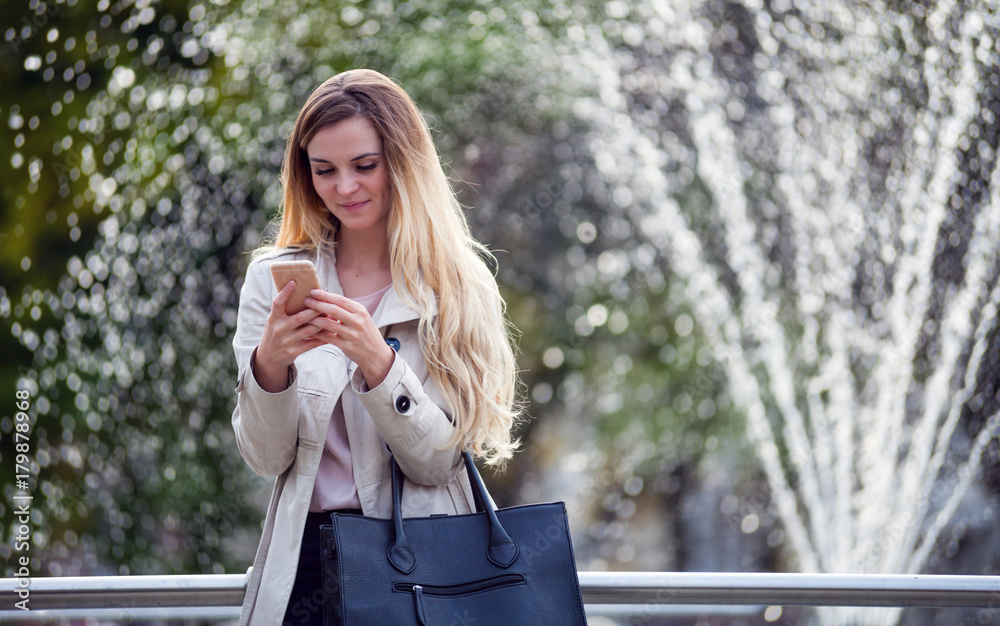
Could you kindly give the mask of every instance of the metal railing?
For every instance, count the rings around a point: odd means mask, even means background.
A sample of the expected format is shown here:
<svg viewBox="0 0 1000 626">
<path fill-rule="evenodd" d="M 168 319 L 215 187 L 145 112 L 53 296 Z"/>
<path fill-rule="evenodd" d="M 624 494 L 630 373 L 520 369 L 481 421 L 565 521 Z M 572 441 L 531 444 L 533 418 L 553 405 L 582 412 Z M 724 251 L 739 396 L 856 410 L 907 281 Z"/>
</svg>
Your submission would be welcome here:
<svg viewBox="0 0 1000 626">
<path fill-rule="evenodd" d="M 589 609 L 596 605 L 641 605 L 646 609 L 656 606 L 697 605 L 931 607 L 959 607 L 1000 610 L 1000 576 L 884 575 L 750 573 L 579 572 L 583 600 Z M 107 616 L 209 618 L 227 619 L 238 615 L 247 579 L 247 575 L 176 575 L 168 576 L 103 576 L 0 579 L 0 618 L 49 619 L 54 617 Z M 30 612 L 14 609 L 26 579 Z"/>
</svg>

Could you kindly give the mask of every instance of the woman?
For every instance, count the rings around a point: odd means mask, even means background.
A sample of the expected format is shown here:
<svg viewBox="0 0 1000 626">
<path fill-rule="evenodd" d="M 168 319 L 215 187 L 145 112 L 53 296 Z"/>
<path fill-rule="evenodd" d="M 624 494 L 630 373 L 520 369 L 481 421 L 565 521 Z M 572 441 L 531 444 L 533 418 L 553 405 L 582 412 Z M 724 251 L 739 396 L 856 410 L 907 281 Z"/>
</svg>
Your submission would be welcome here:
<svg viewBox="0 0 1000 626">
<path fill-rule="evenodd" d="M 331 77 L 309 96 L 289 137 L 283 168 L 284 202 L 277 239 L 251 262 L 242 291 L 234 346 L 239 366 L 238 397 L 233 423 L 240 452 L 255 473 L 277 476 L 244 602 L 240 624 L 323 623 L 318 524 L 328 523 L 333 509 L 386 518 L 391 515 L 390 449 L 404 473 L 403 515 L 458 514 L 474 511 L 471 488 L 460 457 L 463 447 L 492 464 L 508 460 L 517 444 L 510 437 L 515 418 L 516 370 L 502 299 L 485 261 L 489 253 L 472 238 L 459 205 L 441 167 L 426 124 L 407 94 L 396 83 L 371 70 L 354 70 Z M 284 306 L 294 288 L 292 281 L 277 290 L 268 269 L 275 261 L 309 259 L 315 264 L 322 289 L 312 291 L 305 311 L 286 316 Z"/>
</svg>

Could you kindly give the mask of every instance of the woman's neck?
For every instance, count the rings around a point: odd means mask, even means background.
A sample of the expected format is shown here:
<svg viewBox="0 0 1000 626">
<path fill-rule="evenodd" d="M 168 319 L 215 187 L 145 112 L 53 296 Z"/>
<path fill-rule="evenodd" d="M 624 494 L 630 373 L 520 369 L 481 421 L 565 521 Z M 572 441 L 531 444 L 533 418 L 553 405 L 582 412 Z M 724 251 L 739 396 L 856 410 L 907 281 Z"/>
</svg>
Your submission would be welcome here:
<svg viewBox="0 0 1000 626">
<path fill-rule="evenodd" d="M 391 270 L 387 236 L 383 233 L 351 231 L 342 231 L 337 234 L 336 266 L 339 280 L 346 296 L 354 298 L 371 294 L 391 283 Z"/>
</svg>

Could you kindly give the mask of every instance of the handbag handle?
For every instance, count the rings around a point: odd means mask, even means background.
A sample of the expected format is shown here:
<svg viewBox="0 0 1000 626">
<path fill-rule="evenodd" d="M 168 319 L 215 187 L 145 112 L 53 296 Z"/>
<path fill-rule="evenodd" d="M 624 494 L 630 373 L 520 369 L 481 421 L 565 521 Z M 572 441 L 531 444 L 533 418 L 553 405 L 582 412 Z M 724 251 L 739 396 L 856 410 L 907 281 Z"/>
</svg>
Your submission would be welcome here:
<svg viewBox="0 0 1000 626">
<path fill-rule="evenodd" d="M 480 505 L 486 514 L 490 528 L 490 537 L 487 553 L 489 560 L 500 568 L 508 568 L 518 556 L 519 548 L 503 528 L 490 501 L 481 477 L 468 451 L 463 451 L 462 454 L 475 498 L 478 513 Z M 387 557 L 393 567 L 404 574 L 409 574 L 416 566 L 416 558 L 404 533 L 401 506 L 401 495 L 403 480 L 403 474 L 394 457 L 392 457 L 393 520 L 395 531 L 395 538 L 388 551 Z"/>
</svg>

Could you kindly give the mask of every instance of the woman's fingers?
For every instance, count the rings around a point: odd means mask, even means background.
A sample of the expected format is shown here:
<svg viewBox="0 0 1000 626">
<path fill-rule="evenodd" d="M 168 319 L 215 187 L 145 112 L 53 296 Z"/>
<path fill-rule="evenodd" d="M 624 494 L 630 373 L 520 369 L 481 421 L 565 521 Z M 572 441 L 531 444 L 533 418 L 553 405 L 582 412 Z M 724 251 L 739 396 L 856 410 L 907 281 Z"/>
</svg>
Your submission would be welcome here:
<svg viewBox="0 0 1000 626">
<path fill-rule="evenodd" d="M 322 313 L 314 309 L 307 307 L 307 308 L 293 315 L 287 317 L 288 322 L 291 324 L 292 328 L 298 328 L 306 324 L 315 318 L 324 316 Z"/>
<path fill-rule="evenodd" d="M 395 353 L 385 342 L 380 331 L 375 325 L 367 309 L 359 303 L 344 296 L 322 290 L 312 290 L 305 301 L 306 306 L 319 314 L 306 323 L 315 328 L 314 338 L 330 344 L 342 350 L 351 361 L 357 363 L 370 386 L 377 386 L 385 378 L 395 358 Z"/>
<path fill-rule="evenodd" d="M 276 313 L 285 314 L 285 306 L 295 289 L 295 280 L 289 280 L 277 293 L 272 302 L 272 307 L 271 314 L 274 315 Z"/>
<path fill-rule="evenodd" d="M 305 300 L 306 306 L 322 313 L 337 320 L 340 320 L 350 314 L 358 314 L 360 309 L 367 313 L 360 304 L 348 298 L 332 293 L 319 290 L 313 290 L 310 295 Z"/>
<path fill-rule="evenodd" d="M 319 328 L 315 328 L 314 332 L 309 339 L 322 343 L 337 345 L 337 343 L 341 341 L 341 337 L 337 334 L 328 330 Z"/>
<path fill-rule="evenodd" d="M 381 333 L 375 325 L 364 306 L 343 296 L 315 289 L 306 300 L 306 306 L 322 314 L 307 322 L 316 329 L 315 337 L 341 349 L 348 358 L 363 368 L 376 361 L 384 360 L 386 345 Z"/>
<path fill-rule="evenodd" d="M 325 303 L 336 307 L 342 310 L 357 314 L 367 314 L 367 311 L 363 305 L 356 301 L 343 295 L 318 289 L 313 289 L 307 299 L 314 301 L 314 304 Z"/>
<path fill-rule="evenodd" d="M 317 329 L 308 323 L 323 314 L 309 307 L 293 315 L 286 315 L 285 307 L 295 287 L 295 282 L 290 280 L 274 297 L 271 311 L 266 321 L 264 331 L 258 349 L 258 357 L 275 367 L 283 367 L 293 362 L 297 356 L 326 341 L 314 337 Z"/>
<path fill-rule="evenodd" d="M 338 302 L 333 302 L 307 297 L 305 301 L 308 308 L 318 314 L 308 322 L 322 329 L 338 334 L 378 333 L 373 321 L 365 308 L 359 304 L 349 299 L 337 296 Z"/>
</svg>

